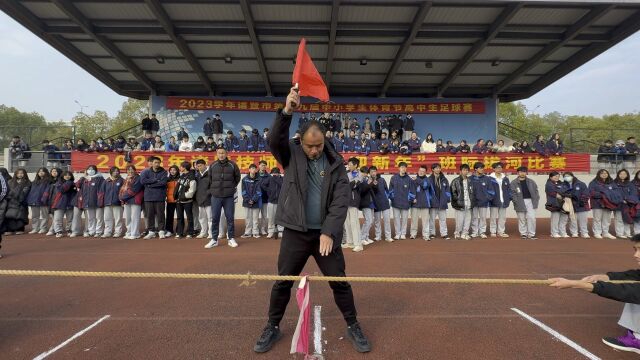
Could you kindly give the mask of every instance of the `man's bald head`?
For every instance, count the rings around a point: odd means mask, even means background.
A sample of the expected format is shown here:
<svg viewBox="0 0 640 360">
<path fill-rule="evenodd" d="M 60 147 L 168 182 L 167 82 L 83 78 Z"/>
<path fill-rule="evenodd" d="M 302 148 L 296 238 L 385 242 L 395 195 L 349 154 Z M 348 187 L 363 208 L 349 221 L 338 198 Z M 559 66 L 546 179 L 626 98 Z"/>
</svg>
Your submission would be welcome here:
<svg viewBox="0 0 640 360">
<path fill-rule="evenodd" d="M 324 148 L 325 137 L 318 121 L 313 120 L 304 124 L 300 129 L 301 138 L 301 142 L 303 150 L 308 158 L 312 160 L 318 159 L 321 155 Z"/>
</svg>

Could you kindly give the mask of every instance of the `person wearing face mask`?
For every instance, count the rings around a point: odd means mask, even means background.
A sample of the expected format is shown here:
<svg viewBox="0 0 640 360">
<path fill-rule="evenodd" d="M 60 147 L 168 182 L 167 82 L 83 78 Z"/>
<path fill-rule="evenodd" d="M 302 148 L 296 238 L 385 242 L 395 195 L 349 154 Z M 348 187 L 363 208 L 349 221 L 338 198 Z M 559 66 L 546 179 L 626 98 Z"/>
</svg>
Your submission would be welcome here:
<svg viewBox="0 0 640 360">
<path fill-rule="evenodd" d="M 588 228 L 588 213 L 590 209 L 589 202 L 589 192 L 586 184 L 576 178 L 572 172 L 566 172 L 562 175 L 567 188 L 567 194 L 570 198 L 574 209 L 574 216 L 569 216 L 569 229 L 572 237 L 576 238 L 579 236 L 586 239 L 590 238 Z"/>
<path fill-rule="evenodd" d="M 569 238 L 566 227 L 568 216 L 563 210 L 563 206 L 567 190 L 566 185 L 563 181 L 560 180 L 560 174 L 553 170 L 550 174 L 545 186 L 546 200 L 545 208 L 551 212 L 550 220 L 551 228 L 551 238 Z"/>
<path fill-rule="evenodd" d="M 119 199 L 124 205 L 124 215 L 126 228 L 126 232 L 124 238 L 131 240 L 140 238 L 140 223 L 143 200 L 144 188 L 136 171 L 135 166 L 129 165 L 127 168 L 127 177 L 119 192 Z"/>
<path fill-rule="evenodd" d="M 120 170 L 114 166 L 109 170 L 110 176 L 103 182 L 101 191 L 104 194 L 101 200 L 104 207 L 104 214 L 105 230 L 102 236 L 104 239 L 112 236 L 115 238 L 121 237 L 124 232 L 122 219 L 123 209 L 119 196 L 120 190 L 124 183 L 124 179 L 120 175 Z"/>
<path fill-rule="evenodd" d="M 79 236 L 81 233 L 85 237 L 97 237 L 101 236 L 104 228 L 104 210 L 99 200 L 104 195 L 102 192 L 102 185 L 105 179 L 97 170 L 95 165 L 88 166 L 84 176 L 82 176 L 77 180 L 75 185 L 77 189 L 76 207 L 74 210 L 74 214 L 71 237 Z M 82 232 L 82 217 L 83 213 L 86 220 L 86 228 Z"/>
</svg>

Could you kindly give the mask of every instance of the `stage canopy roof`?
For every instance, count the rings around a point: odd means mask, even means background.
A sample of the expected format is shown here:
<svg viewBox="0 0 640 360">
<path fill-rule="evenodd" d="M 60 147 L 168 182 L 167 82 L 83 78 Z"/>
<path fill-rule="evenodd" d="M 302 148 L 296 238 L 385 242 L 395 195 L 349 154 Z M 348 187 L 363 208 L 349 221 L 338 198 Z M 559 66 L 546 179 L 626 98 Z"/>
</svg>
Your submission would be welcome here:
<svg viewBox="0 0 640 360">
<path fill-rule="evenodd" d="M 531 96 L 640 29 L 640 1 L 470 1 L 282 0 L 241 0 L 219 1 L 187 0 L 50 0 L 1 0 L 0 9 L 118 93 L 135 98 L 146 98 L 150 95 L 240 95 L 280 96 L 288 92 L 298 43 L 301 37 L 306 37 L 309 51 L 334 96 L 401 97 L 496 97 L 506 102 Z"/>
</svg>

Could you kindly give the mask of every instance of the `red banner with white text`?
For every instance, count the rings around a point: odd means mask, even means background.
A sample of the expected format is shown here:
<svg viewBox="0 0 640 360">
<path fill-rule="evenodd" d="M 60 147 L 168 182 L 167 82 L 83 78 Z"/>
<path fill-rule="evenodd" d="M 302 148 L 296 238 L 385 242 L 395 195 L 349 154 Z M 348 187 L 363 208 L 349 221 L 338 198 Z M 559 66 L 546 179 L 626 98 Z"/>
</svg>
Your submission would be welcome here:
<svg viewBox="0 0 640 360">
<path fill-rule="evenodd" d="M 497 162 L 502 162 L 505 166 L 505 172 L 514 173 L 519 166 L 527 166 L 530 173 L 546 173 L 554 171 L 590 172 L 590 154 L 565 154 L 561 156 L 544 157 L 537 154 L 516 154 L 508 153 L 486 154 L 445 154 L 441 153 L 429 154 L 422 153 L 409 155 L 393 154 L 371 154 L 367 155 L 348 153 L 342 153 L 345 161 L 351 157 L 357 157 L 360 161 L 360 166 L 376 166 L 379 173 L 397 173 L 399 164 L 403 162 L 407 163 L 409 173 L 416 173 L 421 165 L 427 165 L 429 170 L 433 163 L 439 163 L 445 173 L 457 173 L 460 165 L 467 164 L 472 168 L 475 162 L 483 162 L 488 167 Z M 209 164 L 216 160 L 216 154 L 212 152 L 141 152 L 131 153 L 131 162 L 139 172 L 147 166 L 147 158 L 151 156 L 159 157 L 162 161 L 162 166 L 166 168 L 172 165 L 178 165 L 184 161 L 194 162 L 199 159 L 203 159 Z M 109 152 L 97 153 L 73 152 L 71 156 L 71 166 L 73 171 L 82 172 L 90 165 L 96 165 L 100 171 L 107 172 L 110 167 L 116 166 L 124 171 L 127 165 L 124 153 Z M 264 152 L 233 152 L 228 154 L 231 160 L 235 161 L 242 172 L 247 174 L 250 164 L 257 164 L 262 160 L 266 161 L 268 168 L 280 167 L 272 154 Z"/>
<path fill-rule="evenodd" d="M 457 101 L 455 102 L 438 102 L 404 103 L 319 103 L 303 104 L 299 112 L 348 113 L 402 113 L 425 114 L 485 114 L 485 101 Z M 283 107 L 282 101 L 253 101 L 245 100 L 175 97 L 166 97 L 166 108 L 174 110 L 202 110 L 225 111 L 254 111 L 271 112 Z"/>
</svg>

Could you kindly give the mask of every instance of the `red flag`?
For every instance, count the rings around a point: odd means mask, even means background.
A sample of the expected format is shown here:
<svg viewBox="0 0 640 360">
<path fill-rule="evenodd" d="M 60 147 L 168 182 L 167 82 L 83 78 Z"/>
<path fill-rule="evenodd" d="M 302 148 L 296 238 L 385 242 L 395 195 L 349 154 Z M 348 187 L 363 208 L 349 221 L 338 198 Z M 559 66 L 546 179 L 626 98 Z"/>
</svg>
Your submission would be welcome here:
<svg viewBox="0 0 640 360">
<path fill-rule="evenodd" d="M 307 52 L 305 47 L 306 43 L 306 39 L 302 38 L 299 45 L 292 81 L 292 85 L 298 83 L 299 93 L 302 96 L 311 96 L 325 102 L 329 101 L 329 96 L 327 88 L 322 78 L 314 64 L 310 56 Z"/>
<path fill-rule="evenodd" d="M 311 304 L 309 286 L 309 282 L 306 275 L 301 280 L 298 287 L 296 295 L 298 305 L 300 312 L 298 321 L 292 340 L 290 354 L 299 353 L 305 354 L 305 359 L 307 359 L 309 354 L 309 335 L 310 313 Z"/>
</svg>

